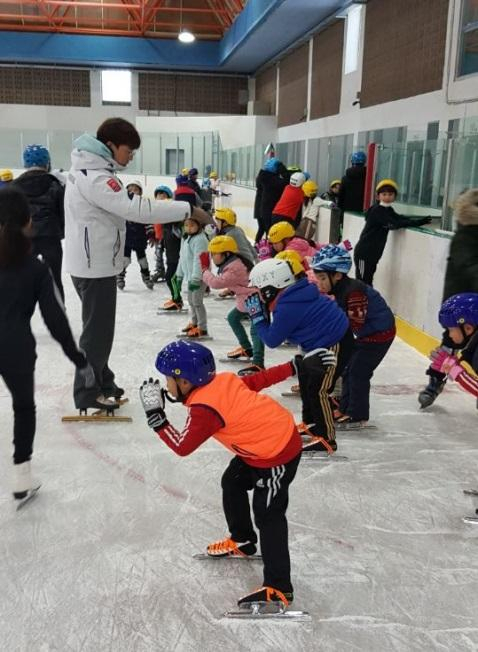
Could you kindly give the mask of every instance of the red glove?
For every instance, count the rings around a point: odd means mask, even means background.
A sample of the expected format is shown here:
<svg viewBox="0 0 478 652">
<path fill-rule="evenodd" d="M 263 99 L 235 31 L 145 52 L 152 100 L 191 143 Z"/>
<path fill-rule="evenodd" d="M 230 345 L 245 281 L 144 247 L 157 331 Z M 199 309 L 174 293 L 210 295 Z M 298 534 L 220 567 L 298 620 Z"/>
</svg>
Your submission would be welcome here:
<svg viewBox="0 0 478 652">
<path fill-rule="evenodd" d="M 210 263 L 210 257 L 208 252 L 203 252 L 199 255 L 201 268 L 203 272 L 209 269 Z"/>
</svg>

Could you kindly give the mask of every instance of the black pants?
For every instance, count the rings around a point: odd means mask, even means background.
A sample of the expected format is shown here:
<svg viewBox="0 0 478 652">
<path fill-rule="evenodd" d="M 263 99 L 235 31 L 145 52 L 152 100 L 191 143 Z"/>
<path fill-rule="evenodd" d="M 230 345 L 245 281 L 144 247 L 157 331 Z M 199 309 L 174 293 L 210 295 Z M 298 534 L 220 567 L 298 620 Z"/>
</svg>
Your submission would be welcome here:
<svg viewBox="0 0 478 652">
<path fill-rule="evenodd" d="M 132 247 L 125 244 L 124 252 L 124 256 L 131 261 L 132 253 L 134 251 L 136 255 L 137 260 L 140 267 L 141 275 L 144 277 L 149 278 L 150 274 L 149 269 L 146 253 L 146 246 Z M 127 266 L 122 271 L 118 276 L 125 278 Z"/>
<path fill-rule="evenodd" d="M 63 252 L 61 242 L 59 239 L 47 238 L 35 238 L 32 242 L 32 252 L 35 257 L 41 255 L 43 260 L 49 267 L 52 273 L 56 285 L 60 293 L 63 303 L 64 301 L 64 289 L 62 283 L 61 276 Z"/>
<path fill-rule="evenodd" d="M 314 433 L 328 440 L 335 440 L 335 428 L 332 409 L 329 397 L 333 390 L 337 379 L 343 372 L 350 358 L 354 344 L 353 332 L 349 329 L 338 343 L 329 349 L 335 353 L 337 360 L 337 365 L 324 367 L 317 354 L 306 357 L 298 360 L 298 376 L 302 405 L 302 419 L 304 423 L 316 425 L 311 429 Z"/>
<path fill-rule="evenodd" d="M 166 273 L 165 278 L 173 300 L 177 301 L 181 300 L 181 296 L 177 296 L 177 289 L 172 285 L 171 280 L 176 272 L 179 260 L 181 241 L 173 232 L 172 227 L 168 225 L 163 225 L 163 238 L 166 255 Z"/>
<path fill-rule="evenodd" d="M 383 359 L 392 344 L 393 340 L 386 342 L 355 342 L 351 357 L 343 374 L 342 394 L 340 404 L 340 411 L 356 420 L 369 421 L 369 407 L 370 381 L 375 370 Z"/>
<path fill-rule="evenodd" d="M 30 371 L 23 371 L 0 369 L 0 373 L 12 397 L 12 401 L 14 416 L 14 430 L 13 437 L 14 455 L 13 454 L 14 464 L 20 464 L 30 460 L 33 450 L 33 444 L 35 432 L 36 420 L 36 411 L 34 399 L 34 371 L 33 366 Z"/>
<path fill-rule="evenodd" d="M 233 458 L 222 476 L 223 508 L 232 539 L 238 542 L 258 542 L 251 518 L 248 491 L 253 489 L 252 506 L 255 524 L 259 531 L 260 543 L 264 566 L 264 585 L 286 592 L 293 592 L 290 576 L 290 559 L 288 545 L 288 528 L 286 514 L 289 499 L 288 489 L 295 476 L 300 459 L 300 454 L 286 464 L 270 468 L 259 468 L 250 466 L 237 456 Z"/>
<path fill-rule="evenodd" d="M 266 238 L 271 225 L 270 217 L 265 218 L 261 217 L 258 220 L 258 227 L 255 238 L 255 243 L 257 243 L 265 236 Z"/>
<path fill-rule="evenodd" d="M 95 372 L 96 386 L 87 390 L 80 375 L 76 372 L 74 384 L 74 401 L 77 408 L 88 408 L 99 395 L 112 396 L 117 387 L 114 381 L 115 376 L 108 365 L 109 356 L 112 348 L 115 328 L 116 302 L 116 276 L 102 278 L 86 278 L 72 277 L 73 284 L 82 304 L 82 319 L 83 329 L 79 341 L 79 346 L 85 353 L 88 360 Z"/>
<path fill-rule="evenodd" d="M 362 258 L 358 256 L 354 256 L 355 268 L 355 273 L 356 279 L 360 280 L 369 285 L 373 287 L 373 278 L 378 264 L 378 260 L 371 260 L 367 258 Z"/>
</svg>

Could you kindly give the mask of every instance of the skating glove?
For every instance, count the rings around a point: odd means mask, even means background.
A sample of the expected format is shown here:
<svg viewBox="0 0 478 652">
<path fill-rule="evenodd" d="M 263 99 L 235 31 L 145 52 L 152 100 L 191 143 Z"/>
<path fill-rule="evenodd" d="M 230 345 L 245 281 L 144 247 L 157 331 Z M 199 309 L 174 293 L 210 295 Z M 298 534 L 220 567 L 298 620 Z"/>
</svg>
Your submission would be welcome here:
<svg viewBox="0 0 478 652">
<path fill-rule="evenodd" d="M 259 293 L 254 293 L 245 299 L 245 306 L 251 320 L 254 325 L 261 323 L 268 323 L 268 313 L 267 309 L 265 305 L 262 301 Z"/>
<path fill-rule="evenodd" d="M 193 292 L 200 289 L 201 287 L 201 282 L 197 280 L 192 280 L 188 282 L 188 290 L 191 292 Z"/>
<path fill-rule="evenodd" d="M 140 397 L 147 419 L 148 424 L 152 429 L 156 430 L 164 426 L 164 424 L 168 421 L 164 410 L 165 402 L 164 396 L 165 390 L 161 388 L 159 380 L 154 380 L 150 377 L 149 380 L 144 380 L 139 390 Z"/>
<path fill-rule="evenodd" d="M 272 252 L 273 250 L 271 245 L 267 239 L 263 237 L 263 239 L 256 243 L 255 247 L 258 254 L 259 261 L 265 260 L 272 257 Z"/>
<path fill-rule="evenodd" d="M 210 260 L 209 253 L 207 252 L 201 252 L 199 256 L 201 269 L 203 272 L 209 269 L 210 264 Z"/>
<path fill-rule="evenodd" d="M 439 349 L 432 352 L 431 357 L 432 361 L 431 368 L 439 372 L 447 374 L 454 381 L 464 370 L 455 356 L 449 354 L 446 350 Z"/>
</svg>

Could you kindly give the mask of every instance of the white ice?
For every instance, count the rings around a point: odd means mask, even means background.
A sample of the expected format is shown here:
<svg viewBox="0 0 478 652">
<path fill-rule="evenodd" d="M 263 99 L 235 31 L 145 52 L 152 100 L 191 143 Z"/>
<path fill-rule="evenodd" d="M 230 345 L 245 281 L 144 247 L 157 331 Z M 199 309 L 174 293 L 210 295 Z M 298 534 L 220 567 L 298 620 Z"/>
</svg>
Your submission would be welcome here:
<svg viewBox="0 0 478 652">
<path fill-rule="evenodd" d="M 147 427 L 136 391 L 144 377 L 155 376 L 155 353 L 187 323 L 187 315 L 156 315 L 156 308 L 167 298 L 164 284 L 150 293 L 142 284 L 135 264 L 128 271 L 125 292 L 119 293 L 115 344 L 111 360 L 119 384 L 126 388 L 131 402 L 120 411 L 133 417 L 133 424 L 63 424 L 60 416 L 73 412 L 71 392 L 73 368 L 47 333 L 37 314 L 34 321 L 38 350 L 36 389 L 38 423 L 33 466 L 44 484 L 37 498 L 17 513 L 11 497 L 11 410 L 6 388 L 0 383 L 0 650 L 7 652 L 114 652 L 243 650 L 398 651 L 469 651 L 478 649 L 478 527 L 463 524 L 460 517 L 471 512 L 471 502 L 461 491 L 478 486 L 478 416 L 475 400 L 450 384 L 431 409 L 419 412 L 416 393 L 425 383 L 426 358 L 398 340 L 375 376 L 372 394 L 372 419 L 378 430 L 338 435 L 339 451 L 351 459 L 345 463 L 302 462 L 292 487 L 288 516 L 296 607 L 311 612 L 312 624 L 221 620 L 223 610 L 234 607 L 238 597 L 262 584 L 260 563 L 194 561 L 191 556 L 227 533 L 221 507 L 220 477 L 231 456 L 212 440 L 186 459 L 177 457 Z M 224 317 L 234 302 L 207 300 L 212 349 L 219 359 L 236 344 Z M 80 327 L 80 305 L 69 279 L 65 279 L 68 315 L 77 335 Z M 293 381 L 266 390 L 289 407 L 300 421 L 299 400 L 279 396 Z M 269 365 L 287 360 L 293 351 L 283 348 L 266 352 Z M 168 406 L 168 413 L 176 426 L 184 424 L 184 408 Z"/>
</svg>

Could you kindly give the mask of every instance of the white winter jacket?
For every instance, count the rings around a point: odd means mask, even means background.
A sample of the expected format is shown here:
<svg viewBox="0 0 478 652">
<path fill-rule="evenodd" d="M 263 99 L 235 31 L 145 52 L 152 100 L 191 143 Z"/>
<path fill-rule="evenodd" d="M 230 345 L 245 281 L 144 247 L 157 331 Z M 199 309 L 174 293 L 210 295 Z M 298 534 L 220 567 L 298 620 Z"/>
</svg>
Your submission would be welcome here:
<svg viewBox="0 0 478 652">
<path fill-rule="evenodd" d="M 111 157 L 111 152 L 105 145 L 86 133 L 75 141 L 75 148 L 71 154 L 72 166 L 68 174 L 65 195 L 65 270 L 73 276 L 84 278 L 99 278 L 115 276 L 123 270 L 123 257 L 126 227 L 126 220 L 145 224 L 177 222 L 183 220 L 190 215 L 190 205 L 186 202 L 154 202 L 136 195 L 131 199 L 114 171 L 121 168 Z"/>
</svg>

